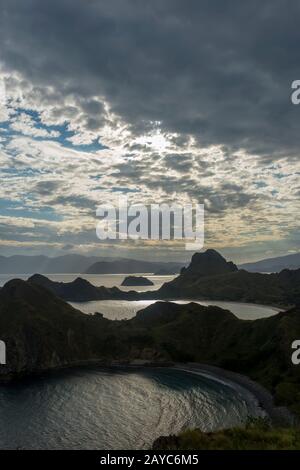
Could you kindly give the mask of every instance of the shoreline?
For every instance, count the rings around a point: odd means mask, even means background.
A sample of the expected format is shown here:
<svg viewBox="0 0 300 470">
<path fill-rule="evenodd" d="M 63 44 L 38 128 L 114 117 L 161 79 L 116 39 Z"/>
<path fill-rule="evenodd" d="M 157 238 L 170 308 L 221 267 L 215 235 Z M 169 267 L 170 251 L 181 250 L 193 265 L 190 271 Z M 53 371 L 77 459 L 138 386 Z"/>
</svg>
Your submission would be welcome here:
<svg viewBox="0 0 300 470">
<path fill-rule="evenodd" d="M 252 394 L 258 402 L 259 406 L 266 412 L 272 423 L 272 425 L 283 426 L 290 426 L 295 427 L 298 423 L 298 419 L 286 406 L 276 406 L 274 403 L 274 398 L 270 392 L 263 386 L 247 376 L 211 365 L 199 363 L 174 363 L 173 369 L 185 371 L 191 373 L 209 376 L 216 379 L 227 381 L 233 385 L 237 385 L 243 388 Z"/>
<path fill-rule="evenodd" d="M 158 368 L 182 371 L 188 373 L 206 376 L 212 380 L 219 381 L 223 381 L 225 385 L 233 387 L 237 386 L 240 387 L 252 395 L 258 403 L 258 406 L 267 414 L 273 426 L 287 426 L 296 427 L 299 423 L 298 419 L 286 406 L 276 406 L 272 395 L 264 386 L 245 375 L 215 366 L 202 363 L 155 362 L 136 359 L 130 362 L 122 362 L 116 361 L 108 362 L 97 359 L 89 359 L 91 360 L 77 361 L 71 364 L 63 364 L 59 366 L 32 371 L 28 374 L 23 372 L 13 376 L 9 375 L 5 376 L 0 376 L 0 386 L 5 386 L 26 379 L 49 376 L 53 373 L 61 371 L 70 371 L 77 368 L 84 369 L 90 367 L 95 367 L 98 369 L 141 369 Z"/>
<path fill-rule="evenodd" d="M 279 313 L 284 312 L 292 308 L 294 308 L 295 304 L 283 304 L 277 303 L 271 304 L 268 302 L 264 303 L 260 300 L 256 301 L 249 301 L 241 299 L 239 300 L 225 299 L 214 299 L 208 298 L 183 296 L 177 297 L 172 296 L 168 297 L 169 296 L 151 297 L 150 296 L 136 300 L 152 300 L 156 302 L 162 301 L 163 302 L 173 302 L 175 303 L 179 301 L 200 303 L 203 302 L 220 302 L 247 305 L 255 307 L 267 307 L 271 308 L 275 310 Z M 140 294 L 149 294 L 158 292 L 154 290 L 152 291 L 139 292 L 137 291 L 129 291 Z"/>
<path fill-rule="evenodd" d="M 130 294 L 136 297 L 127 299 L 113 297 L 104 299 L 91 299 L 91 298 L 79 301 L 78 300 L 62 298 L 64 300 L 69 303 L 84 303 L 105 300 L 119 301 L 118 300 L 131 302 L 132 301 L 151 301 L 158 302 L 162 301 L 167 302 L 194 302 L 198 303 L 205 302 L 225 302 L 253 306 L 264 307 L 268 307 L 276 311 L 276 313 L 284 312 L 294 307 L 294 304 L 271 303 L 267 302 L 265 303 L 262 299 L 258 300 L 236 299 L 224 299 L 214 298 L 214 299 L 203 297 L 184 295 L 177 296 L 176 294 L 161 294 L 160 291 L 165 283 L 155 289 L 145 290 L 140 291 L 132 289 L 122 289 L 122 285 L 106 287 L 107 286 L 93 284 L 91 281 L 87 280 L 91 285 L 97 288 L 117 288 L 123 294 Z M 87 274 L 91 276 L 129 276 L 133 275 L 138 276 L 164 277 L 150 273 L 118 273 L 108 274 Z M 50 282 L 52 280 L 46 276 L 75 276 L 79 277 L 88 273 L 45 273 L 41 276 L 45 276 Z M 31 274 L 25 273 L 14 274 L 8 273 L 3 273 L 0 277 L 7 276 L 21 276 L 22 280 L 26 276 L 32 276 Z M 62 282 L 62 284 L 68 284 L 73 282 L 76 278 L 72 281 L 54 281 L 52 282 Z M 176 275 L 165 275 L 166 277 L 171 276 L 177 277 L 180 274 Z M 7 281 L 2 285 L 0 285 L 0 290 L 5 284 Z M 136 287 L 134 286 L 126 286 L 129 287 Z"/>
</svg>

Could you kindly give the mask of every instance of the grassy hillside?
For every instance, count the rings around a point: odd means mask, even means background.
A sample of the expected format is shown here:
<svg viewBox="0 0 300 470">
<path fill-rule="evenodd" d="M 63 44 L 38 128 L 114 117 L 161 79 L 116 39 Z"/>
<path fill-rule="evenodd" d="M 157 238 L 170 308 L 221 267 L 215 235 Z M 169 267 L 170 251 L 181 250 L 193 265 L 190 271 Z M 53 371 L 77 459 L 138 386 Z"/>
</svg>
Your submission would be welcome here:
<svg viewBox="0 0 300 470">
<path fill-rule="evenodd" d="M 172 281 L 164 284 L 156 293 L 156 298 L 183 298 L 237 301 L 275 305 L 293 305 L 300 302 L 300 270 L 291 271 L 285 270 L 280 273 L 270 274 L 253 273 L 242 270 L 207 276 L 200 276 L 188 269 Z"/>
<path fill-rule="evenodd" d="M 244 321 L 237 318 L 230 312 L 217 307 L 206 307 L 193 303 L 182 305 L 165 302 L 158 302 L 141 311 L 132 320 L 112 321 L 104 318 L 100 315 L 85 315 L 76 310 L 45 288 L 29 282 L 14 280 L 6 284 L 0 291 L 0 324 L 1 338 L 7 343 L 7 365 L 0 368 L 2 376 L 14 376 L 57 367 L 72 365 L 79 362 L 97 361 L 108 365 L 115 361 L 125 363 L 138 359 L 148 360 L 154 362 L 200 362 L 214 365 L 246 375 L 266 386 L 274 395 L 277 403 L 287 405 L 300 416 L 300 367 L 292 365 L 291 358 L 293 341 L 300 338 L 300 312 L 298 307 L 272 317 L 253 321 Z"/>
<path fill-rule="evenodd" d="M 29 278 L 30 283 L 46 288 L 57 296 L 67 301 L 82 302 L 94 300 L 105 300 L 109 299 L 128 300 L 135 300 L 138 295 L 134 292 L 126 292 L 122 291 L 117 287 L 113 287 L 109 288 L 102 286 L 99 287 L 95 286 L 83 278 L 77 278 L 73 281 L 64 283 L 62 282 L 53 281 L 44 276 L 39 274 L 35 274 Z"/>
<path fill-rule="evenodd" d="M 170 436 L 162 437 L 156 440 L 153 446 L 155 450 L 300 450 L 300 428 L 272 428 L 262 423 L 258 422 L 247 425 L 245 428 L 235 428 L 209 433 L 202 432 L 198 429 L 185 431 L 176 436 Z"/>
<path fill-rule="evenodd" d="M 287 312 L 283 312 L 273 317 L 251 321 L 238 320 L 231 312 L 215 307 L 202 307 L 197 304 L 179 305 L 168 303 L 157 303 L 141 311 L 132 322 L 148 327 L 156 347 L 172 360 L 180 362 L 184 361 L 199 362 L 216 365 L 220 367 L 247 375 L 261 383 L 273 393 L 277 403 L 287 405 L 300 416 L 300 366 L 293 365 L 291 361 L 292 350 L 291 345 L 294 340 L 300 337 L 300 312 L 298 307 Z"/>
</svg>

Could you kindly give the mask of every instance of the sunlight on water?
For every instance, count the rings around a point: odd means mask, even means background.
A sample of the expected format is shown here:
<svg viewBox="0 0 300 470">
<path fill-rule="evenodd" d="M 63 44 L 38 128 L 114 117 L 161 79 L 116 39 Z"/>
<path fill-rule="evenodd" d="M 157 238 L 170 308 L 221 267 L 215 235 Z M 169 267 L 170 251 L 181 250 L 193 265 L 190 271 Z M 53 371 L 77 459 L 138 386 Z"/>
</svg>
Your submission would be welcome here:
<svg viewBox="0 0 300 470">
<path fill-rule="evenodd" d="M 127 274 L 79 274 L 44 274 L 48 279 L 58 282 L 71 282 L 80 277 L 87 280 L 92 284 L 96 286 L 113 287 L 115 286 L 124 291 L 135 290 L 140 292 L 144 291 L 155 290 L 161 287 L 163 283 L 173 280 L 177 276 L 173 275 L 166 275 L 158 276 L 151 274 L 143 273 L 136 276 L 144 276 L 151 280 L 154 284 L 153 286 L 136 286 L 132 287 L 126 286 L 121 286 L 122 283 Z M 29 278 L 32 274 L 0 274 L 0 286 L 2 286 L 11 279 L 17 278 L 25 280 Z"/>
<path fill-rule="evenodd" d="M 85 313 L 93 313 L 98 312 L 103 314 L 107 318 L 112 320 L 117 319 L 128 319 L 134 317 L 138 311 L 156 302 L 155 300 L 143 301 L 131 301 L 109 300 L 104 301 L 76 302 L 70 302 L 71 305 L 77 309 Z M 210 305 L 214 305 L 229 310 L 237 316 L 238 318 L 246 320 L 254 320 L 260 318 L 264 318 L 272 316 L 278 313 L 279 309 L 271 307 L 244 303 L 232 302 L 210 301 L 199 301 L 198 303 L 205 306 Z M 181 304 L 189 303 L 191 301 L 176 301 L 176 303 Z"/>
<path fill-rule="evenodd" d="M 215 381 L 211 378 L 168 369 L 105 370 L 90 368 L 57 373 L 43 378 L 28 379 L 20 383 L 0 387 L 0 448 L 51 449 L 120 449 L 150 448 L 156 437 L 178 432 L 185 428 L 199 427 L 203 430 L 208 431 L 240 424 L 246 420 L 248 415 L 259 416 L 263 414 L 256 401 L 249 393 L 239 387 L 233 388 Z"/>
</svg>

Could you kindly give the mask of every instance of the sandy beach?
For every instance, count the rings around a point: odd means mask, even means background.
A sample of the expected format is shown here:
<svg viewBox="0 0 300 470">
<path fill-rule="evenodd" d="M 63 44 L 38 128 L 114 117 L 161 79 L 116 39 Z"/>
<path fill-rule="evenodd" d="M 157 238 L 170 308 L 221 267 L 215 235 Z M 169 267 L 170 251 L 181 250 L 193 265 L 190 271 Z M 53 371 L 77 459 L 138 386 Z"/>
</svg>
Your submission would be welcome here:
<svg viewBox="0 0 300 470">
<path fill-rule="evenodd" d="M 191 373 L 206 375 L 216 379 L 222 380 L 234 386 L 236 384 L 250 392 L 257 400 L 262 409 L 266 412 L 274 425 L 285 426 L 295 426 L 298 422 L 297 418 L 285 407 L 281 407 L 275 406 L 273 396 L 268 390 L 258 383 L 243 375 L 214 366 L 200 363 L 188 363 L 184 364 L 180 363 L 175 363 L 174 368 Z"/>
</svg>

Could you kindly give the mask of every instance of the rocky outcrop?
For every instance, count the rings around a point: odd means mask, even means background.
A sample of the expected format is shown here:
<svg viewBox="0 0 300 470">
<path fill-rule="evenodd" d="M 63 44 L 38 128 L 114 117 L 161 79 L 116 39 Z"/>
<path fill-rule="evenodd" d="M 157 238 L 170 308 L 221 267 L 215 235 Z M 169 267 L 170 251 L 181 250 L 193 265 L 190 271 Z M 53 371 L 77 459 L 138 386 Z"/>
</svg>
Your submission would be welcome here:
<svg viewBox="0 0 300 470">
<path fill-rule="evenodd" d="M 95 332 L 93 332 L 92 323 L 96 326 L 96 322 L 93 318 L 83 314 L 73 308 L 44 288 L 21 280 L 14 280 L 7 283 L 0 291 L 0 323 L 1 339 L 6 342 L 7 364 L 0 367 L 0 377 L 9 378 L 42 370 L 65 366 L 88 359 L 100 358 L 102 348 L 96 344 Z M 105 328 L 106 320 L 97 320 L 97 327 Z"/>
<path fill-rule="evenodd" d="M 159 290 L 155 292 L 156 298 L 165 299 L 200 299 L 238 301 L 245 302 L 287 306 L 298 304 L 300 301 L 300 270 L 285 270 L 277 274 L 272 274 L 252 273 L 242 270 L 238 270 L 234 264 L 226 261 L 223 257 L 213 250 L 208 250 L 204 253 L 196 253 L 193 257 L 190 265 L 186 268 L 182 270 L 180 275 L 173 280 L 164 284 Z"/>
<path fill-rule="evenodd" d="M 215 250 L 209 249 L 202 253 L 195 253 L 192 257 L 191 262 L 187 268 L 182 268 L 181 275 L 187 277 L 206 277 L 215 275 L 219 275 L 238 271 L 237 266 L 231 262 L 227 262 L 225 258 L 219 253 Z"/>
<path fill-rule="evenodd" d="M 155 284 L 150 280 L 145 277 L 141 276 L 127 276 L 123 281 L 121 285 L 124 286 L 151 286 Z"/>
</svg>

